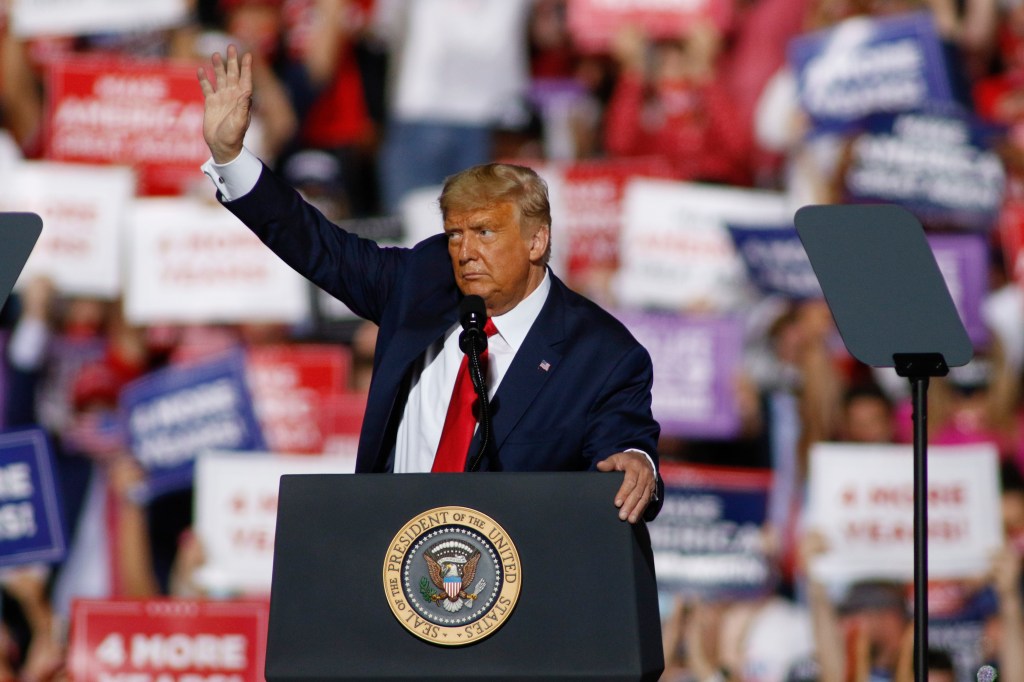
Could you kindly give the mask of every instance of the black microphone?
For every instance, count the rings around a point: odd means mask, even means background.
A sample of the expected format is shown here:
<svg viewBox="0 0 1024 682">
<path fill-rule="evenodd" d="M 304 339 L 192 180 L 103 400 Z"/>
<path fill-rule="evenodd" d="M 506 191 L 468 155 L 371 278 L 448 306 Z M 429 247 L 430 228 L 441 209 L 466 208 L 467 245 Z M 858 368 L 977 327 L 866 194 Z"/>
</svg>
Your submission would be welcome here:
<svg viewBox="0 0 1024 682">
<path fill-rule="evenodd" d="M 460 349 L 466 354 L 470 353 L 471 343 L 475 347 L 478 353 L 482 353 L 487 347 L 487 335 L 484 329 L 487 319 L 486 307 L 483 298 L 477 295 L 466 295 L 460 303 L 460 322 L 464 331 L 460 333 L 459 342 Z"/>
<path fill-rule="evenodd" d="M 466 295 L 460 303 L 460 322 L 463 328 L 459 338 L 459 346 L 468 358 L 468 370 L 479 400 L 477 416 L 480 426 L 480 443 L 476 454 L 470 461 L 468 471 L 476 471 L 489 444 L 491 433 L 490 407 L 486 382 L 480 356 L 484 353 L 487 347 L 487 335 L 484 330 L 487 320 L 486 307 L 483 299 L 477 295 Z"/>
</svg>

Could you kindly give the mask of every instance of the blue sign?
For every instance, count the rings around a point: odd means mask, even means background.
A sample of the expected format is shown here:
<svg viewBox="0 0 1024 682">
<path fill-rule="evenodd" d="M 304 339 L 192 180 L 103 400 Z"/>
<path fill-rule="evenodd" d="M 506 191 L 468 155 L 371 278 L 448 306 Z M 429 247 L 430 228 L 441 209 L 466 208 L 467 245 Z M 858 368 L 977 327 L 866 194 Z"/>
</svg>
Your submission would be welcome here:
<svg viewBox="0 0 1024 682">
<path fill-rule="evenodd" d="M 751 281 L 763 293 L 780 295 L 794 300 L 821 299 L 823 294 L 805 250 L 793 225 L 764 226 L 728 225 L 729 230 L 738 252 L 742 257 Z"/>
<path fill-rule="evenodd" d="M 665 499 L 659 517 L 649 524 L 660 590 L 709 599 L 756 597 L 768 593 L 774 588 L 777 572 L 766 552 L 764 529 L 767 514 L 771 475 L 769 471 L 732 469 L 723 467 L 693 466 L 663 463 L 661 471 L 665 484 Z"/>
<path fill-rule="evenodd" d="M 931 107 L 919 112 L 871 116 L 865 123 L 866 131 L 853 140 L 851 158 L 842 180 L 848 201 L 858 203 L 893 203 L 905 207 L 927 226 L 988 230 L 995 224 L 1002 206 L 1005 184 L 1005 171 L 1000 156 L 990 147 L 990 139 L 995 131 L 979 122 L 971 115 L 946 107 Z"/>
<path fill-rule="evenodd" d="M 207 362 L 171 367 L 145 376 L 122 388 L 120 408 L 127 426 L 131 451 L 147 472 L 147 491 L 150 496 L 187 488 L 192 485 L 195 457 L 205 450 L 264 450 L 266 445 L 256 417 L 246 379 L 244 354 L 229 353 Z"/>
<path fill-rule="evenodd" d="M 872 113 L 912 111 L 932 102 L 955 102 L 955 92 L 940 39 L 929 12 L 877 18 L 858 17 L 845 20 L 833 28 L 796 37 L 788 45 L 788 58 L 796 77 L 800 102 L 816 130 L 840 130 Z"/>
<path fill-rule="evenodd" d="M 66 535 L 63 526 L 63 510 L 55 478 L 52 452 L 45 432 L 37 428 L 0 433 L 0 567 L 38 562 L 51 563 L 63 560 L 67 551 Z"/>
</svg>

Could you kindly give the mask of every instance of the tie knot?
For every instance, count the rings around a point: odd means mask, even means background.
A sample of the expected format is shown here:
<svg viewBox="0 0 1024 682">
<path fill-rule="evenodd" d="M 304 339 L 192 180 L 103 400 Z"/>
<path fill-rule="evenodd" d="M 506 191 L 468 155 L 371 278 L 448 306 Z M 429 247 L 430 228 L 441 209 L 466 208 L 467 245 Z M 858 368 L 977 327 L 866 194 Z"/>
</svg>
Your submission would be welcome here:
<svg viewBox="0 0 1024 682">
<path fill-rule="evenodd" d="M 488 318 L 486 322 L 484 327 L 484 331 L 489 338 L 498 332 L 491 318 Z"/>
</svg>

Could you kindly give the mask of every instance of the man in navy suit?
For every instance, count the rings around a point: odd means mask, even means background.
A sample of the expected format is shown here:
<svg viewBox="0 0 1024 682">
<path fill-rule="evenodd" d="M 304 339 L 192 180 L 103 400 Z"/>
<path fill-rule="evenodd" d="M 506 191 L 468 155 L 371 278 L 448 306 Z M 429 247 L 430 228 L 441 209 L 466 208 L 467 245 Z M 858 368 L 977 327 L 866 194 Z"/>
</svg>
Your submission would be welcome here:
<svg viewBox="0 0 1024 682">
<path fill-rule="evenodd" d="M 460 301 L 467 295 L 480 295 L 497 332 L 489 341 L 487 369 L 493 432 L 479 466 L 489 471 L 621 471 L 625 475 L 613 501 L 622 520 L 652 519 L 660 507 L 661 483 L 657 473 L 656 447 L 660 429 L 651 412 L 652 364 L 648 353 L 615 318 L 559 281 L 547 267 L 550 250 L 550 211 L 545 183 L 529 168 L 491 163 L 466 170 L 447 180 L 440 201 L 445 231 L 409 249 L 386 248 L 349 234 L 332 224 L 242 146 L 251 111 L 251 58 L 230 46 L 225 57 L 213 55 L 213 83 L 202 68 L 197 75 L 205 98 L 204 136 L 213 156 L 203 168 L 217 186 L 219 199 L 289 265 L 379 327 L 372 380 L 358 451 L 356 471 L 431 472 L 463 354 L 458 343 Z M 478 433 L 469 450 L 480 448 Z"/>
</svg>

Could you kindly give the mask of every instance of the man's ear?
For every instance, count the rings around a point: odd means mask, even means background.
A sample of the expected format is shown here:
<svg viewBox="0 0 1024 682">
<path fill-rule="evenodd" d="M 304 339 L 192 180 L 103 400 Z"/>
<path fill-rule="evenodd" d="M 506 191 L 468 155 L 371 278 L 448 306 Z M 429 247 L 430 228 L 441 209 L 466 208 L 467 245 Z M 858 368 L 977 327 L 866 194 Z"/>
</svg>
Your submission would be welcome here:
<svg viewBox="0 0 1024 682">
<path fill-rule="evenodd" d="M 543 262 L 546 252 L 547 254 L 550 238 L 550 229 L 548 225 L 538 227 L 530 238 L 530 251 L 529 253 L 531 262 L 536 263 Z"/>
</svg>

